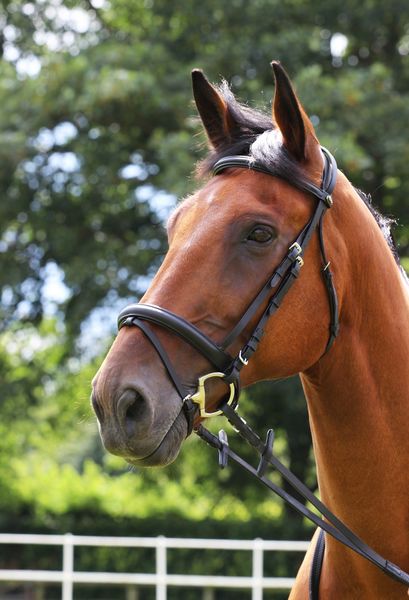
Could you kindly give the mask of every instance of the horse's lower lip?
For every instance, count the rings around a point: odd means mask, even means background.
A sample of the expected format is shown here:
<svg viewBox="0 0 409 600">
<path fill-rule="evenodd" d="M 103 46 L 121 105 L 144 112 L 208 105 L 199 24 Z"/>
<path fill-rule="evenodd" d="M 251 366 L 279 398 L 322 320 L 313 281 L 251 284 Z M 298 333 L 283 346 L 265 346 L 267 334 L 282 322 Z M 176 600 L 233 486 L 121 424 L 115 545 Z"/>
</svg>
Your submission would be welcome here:
<svg viewBox="0 0 409 600">
<path fill-rule="evenodd" d="M 180 412 L 175 420 L 157 447 L 148 455 L 141 458 L 130 456 L 126 456 L 126 461 L 133 466 L 137 467 L 166 466 L 175 460 L 180 450 L 182 443 L 185 438 L 187 430 L 187 424 L 183 412 Z"/>
</svg>

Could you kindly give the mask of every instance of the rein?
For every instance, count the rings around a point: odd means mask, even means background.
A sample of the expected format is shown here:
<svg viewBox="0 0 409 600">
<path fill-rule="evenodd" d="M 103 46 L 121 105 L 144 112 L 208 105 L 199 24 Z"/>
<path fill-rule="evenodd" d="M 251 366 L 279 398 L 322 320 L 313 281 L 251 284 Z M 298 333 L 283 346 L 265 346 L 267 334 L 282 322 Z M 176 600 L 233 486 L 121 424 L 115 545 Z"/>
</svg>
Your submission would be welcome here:
<svg viewBox="0 0 409 600">
<path fill-rule="evenodd" d="M 226 468 L 229 457 L 264 485 L 276 494 L 300 514 L 308 519 L 321 529 L 319 541 L 317 545 L 311 571 L 309 596 L 311 600 L 318 598 L 318 586 L 325 542 L 321 532 L 324 531 L 341 543 L 372 563 L 393 579 L 409 587 L 409 575 L 393 563 L 385 559 L 366 544 L 357 536 L 339 519 L 290 471 L 273 454 L 274 433 L 272 429 L 268 430 L 265 443 L 251 428 L 244 419 L 228 405 L 224 404 L 221 409 L 232 426 L 255 450 L 260 457 L 257 469 L 233 451 L 229 445 L 227 435 L 224 430 L 220 430 L 218 436 L 214 435 L 200 424 L 196 431 L 197 435 L 211 446 L 218 450 L 220 468 Z M 325 520 L 314 513 L 293 496 L 278 486 L 264 475 L 269 466 L 275 468 L 291 487 L 309 502 L 322 514 Z"/>
<path fill-rule="evenodd" d="M 192 432 L 197 408 L 202 419 L 223 413 L 236 430 L 261 455 L 257 469 L 244 460 L 230 448 L 226 434 L 222 429 L 217 437 L 200 424 L 195 431 L 198 436 L 218 450 L 220 467 L 225 468 L 229 458 L 233 460 L 301 514 L 343 544 L 374 564 L 393 579 L 409 586 L 409 575 L 394 564 L 383 558 L 361 540 L 344 524 L 297 478 L 273 455 L 274 432 L 270 428 L 265 443 L 236 412 L 240 391 L 240 372 L 248 363 L 260 343 L 267 321 L 279 308 L 283 299 L 296 280 L 304 263 L 303 255 L 315 231 L 318 233 L 319 246 L 323 264 L 322 272 L 327 292 L 330 311 L 329 337 L 323 355 L 330 349 L 338 333 L 339 325 L 337 297 L 324 247 L 323 226 L 323 216 L 333 203 L 331 195 L 335 186 L 337 174 L 336 161 L 329 151 L 321 147 L 324 163 L 321 187 L 307 181 L 298 185 L 299 189 L 313 195 L 318 201 L 312 217 L 300 232 L 275 270 L 247 308 L 239 321 L 221 344 L 217 344 L 195 326 L 176 314 L 157 306 L 137 303 L 124 308 L 118 316 L 118 328 L 137 326 L 153 345 L 181 399 L 188 426 L 187 435 Z M 184 387 L 167 353 L 150 324 L 161 327 L 175 334 L 193 347 L 217 369 L 198 378 L 197 390 L 193 393 Z M 274 171 L 246 156 L 226 156 L 214 165 L 213 174 L 217 175 L 230 168 L 243 168 L 275 176 Z M 206 412 L 206 382 L 214 378 L 222 379 L 228 386 L 229 394 L 216 411 Z M 324 518 L 319 517 L 294 497 L 286 492 L 265 476 L 268 465 L 273 466 L 291 486 L 318 510 Z M 310 600 L 316 599 L 324 547 L 324 539 L 320 537 L 310 579 Z M 234 357 L 227 350 L 239 337 L 264 304 L 264 309 L 247 341 Z"/>
</svg>

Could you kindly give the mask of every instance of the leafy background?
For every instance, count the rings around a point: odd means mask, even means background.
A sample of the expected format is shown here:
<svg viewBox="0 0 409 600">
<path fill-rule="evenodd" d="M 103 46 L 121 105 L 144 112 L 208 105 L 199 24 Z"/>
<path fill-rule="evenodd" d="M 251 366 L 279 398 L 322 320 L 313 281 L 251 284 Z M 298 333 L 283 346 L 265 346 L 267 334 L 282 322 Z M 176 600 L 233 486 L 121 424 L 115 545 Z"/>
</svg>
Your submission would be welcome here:
<svg viewBox="0 0 409 600">
<path fill-rule="evenodd" d="M 103 453 L 88 402 L 90 381 L 113 337 L 118 308 L 141 295 L 166 251 L 163 223 L 175 202 L 198 184 L 192 175 L 195 161 L 202 157 L 204 139 L 191 99 L 190 70 L 202 67 L 212 81 L 228 80 L 238 98 L 269 111 L 274 89 L 269 61 L 279 58 L 291 75 L 322 143 L 330 148 L 353 183 L 372 195 L 375 205 L 398 221 L 394 231 L 404 266 L 409 264 L 408 176 L 409 152 L 409 6 L 406 0 L 343 0 L 288 0 L 232 0 L 222 4 L 213 0 L 185 2 L 160 0 L 19 1 L 0 2 L 0 224 L 1 333 L 0 338 L 0 528 L 4 531 L 65 532 L 99 534 L 306 538 L 312 533 L 309 526 L 233 468 L 218 473 L 213 453 L 197 440 L 188 440 L 177 462 L 165 470 L 132 471 L 121 461 Z M 315 477 L 305 404 L 297 379 L 276 384 L 262 383 L 246 394 L 242 404 L 252 423 L 263 432 L 267 424 L 276 428 L 276 451 L 294 471 L 314 488 Z M 102 569 L 149 569 L 150 557 L 102 551 L 77 557 L 81 568 L 89 568 L 90 561 Z M 45 553 L 1 548 L 0 565 L 11 567 L 24 561 L 48 569 L 55 557 Z M 241 573 L 247 568 L 239 556 L 227 561 L 220 554 L 206 558 L 204 572 Z M 278 557 L 265 566 L 274 575 L 294 573 L 299 557 Z M 175 560 L 174 569 L 202 569 L 203 557 L 192 555 Z M 78 598 L 104 598 L 104 591 L 78 590 Z M 194 591 L 177 591 L 177 598 L 196 598 Z M 46 598 L 58 597 L 58 590 L 49 587 Z M 122 597 L 123 591 L 110 590 L 108 598 Z"/>
</svg>

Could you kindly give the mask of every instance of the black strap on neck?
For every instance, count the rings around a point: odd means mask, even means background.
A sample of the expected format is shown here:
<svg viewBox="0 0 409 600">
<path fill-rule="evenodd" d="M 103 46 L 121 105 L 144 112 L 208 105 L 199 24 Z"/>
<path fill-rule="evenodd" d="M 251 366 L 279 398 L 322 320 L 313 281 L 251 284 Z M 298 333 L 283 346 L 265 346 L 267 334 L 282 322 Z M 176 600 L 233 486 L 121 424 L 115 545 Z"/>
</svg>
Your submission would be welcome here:
<svg viewBox="0 0 409 600">
<path fill-rule="evenodd" d="M 255 468 L 235 453 L 228 444 L 226 433 L 216 436 L 200 425 L 196 431 L 198 436 L 222 453 L 222 467 L 226 466 L 229 457 L 255 477 L 268 488 L 275 493 L 294 509 L 341 543 L 372 563 L 393 579 L 409 587 L 409 575 L 393 563 L 385 559 L 366 544 L 339 519 L 292 473 L 274 456 L 272 447 L 273 436 L 269 431 L 265 444 L 261 439 L 241 417 L 228 404 L 223 404 L 221 408 L 226 417 L 234 428 L 256 451 L 260 457 L 259 468 Z M 268 465 L 273 466 L 289 484 L 296 491 L 324 516 L 324 520 L 305 506 L 293 496 L 285 491 L 270 480 L 264 474 Z"/>
<path fill-rule="evenodd" d="M 323 261 L 323 267 L 322 272 L 328 295 L 330 312 L 330 328 L 329 337 L 324 354 L 328 352 L 337 337 L 339 330 L 339 311 L 337 293 L 333 281 L 333 276 L 330 267 L 330 261 L 328 261 L 325 250 L 323 234 L 323 221 L 321 217 L 318 229 L 320 248 L 321 254 Z"/>
<path fill-rule="evenodd" d="M 325 535 L 324 531 L 320 528 L 318 535 L 317 542 L 314 550 L 313 559 L 311 565 L 309 581 L 309 600 L 319 600 L 319 586 L 321 573 L 325 550 Z"/>
</svg>

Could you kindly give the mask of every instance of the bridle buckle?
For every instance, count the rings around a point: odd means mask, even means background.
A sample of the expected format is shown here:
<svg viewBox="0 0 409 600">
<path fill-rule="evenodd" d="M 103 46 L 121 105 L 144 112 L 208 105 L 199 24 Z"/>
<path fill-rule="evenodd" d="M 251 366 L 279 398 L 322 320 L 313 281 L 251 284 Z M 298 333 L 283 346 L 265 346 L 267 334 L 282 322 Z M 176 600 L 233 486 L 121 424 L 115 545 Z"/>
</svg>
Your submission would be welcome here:
<svg viewBox="0 0 409 600">
<path fill-rule="evenodd" d="M 298 242 L 294 242 L 294 243 L 290 245 L 289 250 L 295 261 L 296 257 L 297 258 L 302 254 L 303 250 L 301 246 Z M 295 250 L 295 252 L 294 253 L 291 251 Z"/>
<path fill-rule="evenodd" d="M 244 357 L 242 354 L 242 350 L 240 350 L 239 353 L 238 357 L 243 366 L 247 366 L 249 361 L 249 359 Z"/>
<path fill-rule="evenodd" d="M 298 255 L 295 260 L 295 262 L 297 262 L 300 268 L 304 265 L 304 262 L 303 258 L 299 255 Z"/>
<path fill-rule="evenodd" d="M 211 372 L 198 378 L 198 384 L 197 391 L 193 394 L 189 394 L 183 399 L 183 403 L 188 399 L 198 405 L 201 418 L 208 418 L 222 414 L 222 410 L 217 410 L 213 412 L 206 412 L 206 397 L 205 382 L 212 378 L 216 378 L 225 379 L 225 373 L 219 372 Z M 234 383 L 228 383 L 230 395 L 225 404 L 232 405 L 235 399 L 236 393 L 236 389 Z"/>
</svg>

